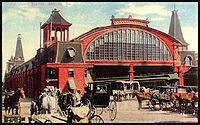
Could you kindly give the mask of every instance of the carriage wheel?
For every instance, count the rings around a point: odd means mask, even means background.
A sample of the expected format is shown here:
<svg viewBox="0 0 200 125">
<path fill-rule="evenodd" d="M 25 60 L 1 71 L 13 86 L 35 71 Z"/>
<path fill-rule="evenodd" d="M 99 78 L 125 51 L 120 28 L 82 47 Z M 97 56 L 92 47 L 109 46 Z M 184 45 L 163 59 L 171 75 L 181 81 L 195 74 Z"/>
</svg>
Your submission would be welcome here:
<svg viewBox="0 0 200 125">
<path fill-rule="evenodd" d="M 104 123 L 104 121 L 102 117 L 98 115 L 93 115 L 89 121 L 89 123 Z"/>
<path fill-rule="evenodd" d="M 89 114 L 87 115 L 93 116 L 95 113 L 95 108 L 96 107 L 92 106 L 91 101 L 87 99 L 85 105 L 85 106 L 89 107 Z"/>
<path fill-rule="evenodd" d="M 100 115 L 103 113 L 103 108 L 99 107 L 101 108 L 95 108 L 95 114 Z"/>
<path fill-rule="evenodd" d="M 178 99 L 177 101 L 176 99 L 173 103 L 173 105 L 171 109 L 171 110 L 175 112 L 179 110 L 177 109 L 180 108 L 179 103 Z"/>
<path fill-rule="evenodd" d="M 43 123 L 53 123 L 49 120 L 47 120 Z"/>
<path fill-rule="evenodd" d="M 21 112 L 21 106 L 19 106 L 18 109 L 18 111 L 17 111 L 20 116 Z"/>
<path fill-rule="evenodd" d="M 133 93 L 132 95 L 132 99 L 137 95 Z"/>
<path fill-rule="evenodd" d="M 118 95 L 114 94 L 116 95 L 113 95 L 113 99 L 116 101 L 120 100 L 119 99 Z"/>
<path fill-rule="evenodd" d="M 109 105 L 109 115 L 112 122 L 116 117 L 117 113 L 117 106 L 116 102 L 112 100 Z"/>
</svg>

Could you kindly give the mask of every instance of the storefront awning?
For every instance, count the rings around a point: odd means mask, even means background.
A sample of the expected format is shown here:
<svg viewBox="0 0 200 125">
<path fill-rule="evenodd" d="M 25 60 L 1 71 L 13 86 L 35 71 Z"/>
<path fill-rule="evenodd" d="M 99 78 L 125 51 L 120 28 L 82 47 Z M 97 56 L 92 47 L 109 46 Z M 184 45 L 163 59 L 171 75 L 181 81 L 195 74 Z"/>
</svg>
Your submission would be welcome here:
<svg viewBox="0 0 200 125">
<path fill-rule="evenodd" d="M 178 77 L 178 74 L 168 74 L 168 75 L 170 79 L 170 80 L 177 79 L 177 80 L 181 78 Z"/>
<path fill-rule="evenodd" d="M 76 85 L 73 77 L 69 77 L 68 80 L 69 85 L 70 89 L 76 89 Z"/>
</svg>

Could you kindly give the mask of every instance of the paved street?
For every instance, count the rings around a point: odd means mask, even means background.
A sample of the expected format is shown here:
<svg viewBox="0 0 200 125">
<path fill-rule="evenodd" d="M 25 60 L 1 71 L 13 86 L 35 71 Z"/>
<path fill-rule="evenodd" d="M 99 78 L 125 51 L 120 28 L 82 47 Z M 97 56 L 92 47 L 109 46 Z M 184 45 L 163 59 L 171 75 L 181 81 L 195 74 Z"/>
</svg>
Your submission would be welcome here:
<svg viewBox="0 0 200 125">
<path fill-rule="evenodd" d="M 107 113 L 103 112 L 102 116 L 106 123 L 124 123 L 122 122 L 129 123 L 157 123 L 176 122 L 174 123 L 181 122 L 189 122 L 196 123 L 198 122 L 198 118 L 189 114 L 185 115 L 182 115 L 176 112 L 166 111 L 153 111 L 149 109 L 143 105 L 144 108 L 140 110 L 138 110 L 138 103 L 135 98 L 134 100 L 125 101 L 121 102 L 117 102 L 118 113 L 116 118 L 114 121 L 110 121 L 109 118 L 109 113 Z"/>
<path fill-rule="evenodd" d="M 117 109 L 118 107 L 117 115 L 116 119 L 114 121 L 110 121 L 109 117 L 109 113 L 104 108 L 103 114 L 101 115 L 106 123 L 164 123 L 168 122 L 172 123 L 173 122 L 177 123 L 184 122 L 196 123 L 198 122 L 198 118 L 190 114 L 184 115 L 182 115 L 176 112 L 166 111 L 151 111 L 150 109 L 146 108 L 144 108 L 140 110 L 136 109 L 138 108 L 138 104 L 135 98 L 132 100 L 120 102 L 117 102 Z M 22 108 L 21 109 L 21 115 L 22 117 L 26 117 L 26 121 L 24 122 L 28 122 L 27 116 L 28 117 L 29 117 L 30 103 L 30 99 L 24 99 L 21 104 Z M 2 117 L 3 119 L 3 114 L 5 113 L 3 109 L 2 113 Z"/>
</svg>

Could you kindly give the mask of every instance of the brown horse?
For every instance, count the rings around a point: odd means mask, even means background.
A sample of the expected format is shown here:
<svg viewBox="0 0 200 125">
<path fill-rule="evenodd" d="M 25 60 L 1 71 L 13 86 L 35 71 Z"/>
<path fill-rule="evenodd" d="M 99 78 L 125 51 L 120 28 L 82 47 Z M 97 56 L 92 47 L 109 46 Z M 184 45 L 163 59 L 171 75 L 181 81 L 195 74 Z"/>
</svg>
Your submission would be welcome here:
<svg viewBox="0 0 200 125">
<path fill-rule="evenodd" d="M 150 90 L 150 92 L 146 92 L 142 91 L 143 92 L 139 92 L 133 93 L 136 95 L 139 105 L 138 109 L 139 111 L 142 107 L 142 101 L 147 100 L 149 100 L 150 101 L 152 97 L 152 93 L 153 94 Z"/>
<path fill-rule="evenodd" d="M 172 95 L 172 99 L 174 103 L 174 108 L 179 110 L 181 114 L 182 113 L 186 113 L 186 111 L 188 107 L 188 105 L 189 105 L 193 106 L 190 108 L 194 109 L 193 108 L 195 109 L 195 107 L 194 103 L 198 101 L 197 100 L 195 94 L 191 93 L 173 93 Z"/>
<path fill-rule="evenodd" d="M 18 88 L 18 89 L 14 94 L 10 96 L 6 96 L 4 100 L 5 110 L 6 114 L 8 109 L 8 113 L 10 113 L 11 108 L 12 110 L 12 114 L 14 114 L 14 108 L 15 110 L 16 108 L 16 113 L 15 114 L 18 114 L 19 107 L 20 105 L 20 101 L 19 103 L 20 99 L 19 101 L 20 97 L 23 98 L 25 98 L 25 96 L 23 88 Z"/>
</svg>

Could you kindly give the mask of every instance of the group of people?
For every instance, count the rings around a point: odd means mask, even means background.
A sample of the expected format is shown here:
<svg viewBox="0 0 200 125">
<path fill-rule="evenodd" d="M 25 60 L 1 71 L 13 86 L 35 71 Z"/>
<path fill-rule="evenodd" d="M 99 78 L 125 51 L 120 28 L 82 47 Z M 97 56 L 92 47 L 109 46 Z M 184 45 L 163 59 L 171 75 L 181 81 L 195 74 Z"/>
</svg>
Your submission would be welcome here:
<svg viewBox="0 0 200 125">
<path fill-rule="evenodd" d="M 61 99 L 61 102 L 59 102 L 63 95 L 67 94 L 71 99 L 73 103 L 72 103 L 73 105 L 72 106 L 76 107 L 81 106 L 81 99 L 82 97 L 81 92 L 82 91 L 78 90 L 76 92 L 73 90 L 71 90 L 66 93 L 62 93 L 61 90 L 51 87 L 53 88 L 46 88 L 48 87 L 44 88 L 44 90 L 41 94 L 36 102 L 33 101 L 32 103 L 32 107 L 31 109 L 32 113 L 30 114 L 34 114 L 34 113 L 36 109 L 36 105 L 37 107 L 37 112 L 39 112 L 43 114 L 47 114 L 45 113 L 48 112 L 50 114 L 54 112 L 54 113 L 57 112 L 61 112 L 59 113 L 63 112 L 61 110 L 62 108 L 60 107 L 60 103 L 63 103 Z"/>
</svg>

